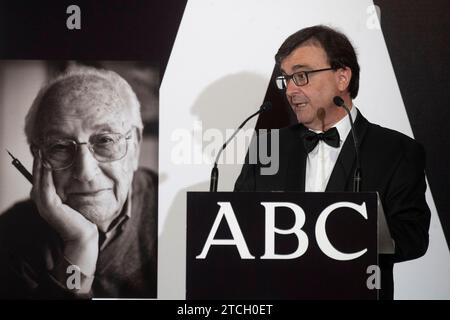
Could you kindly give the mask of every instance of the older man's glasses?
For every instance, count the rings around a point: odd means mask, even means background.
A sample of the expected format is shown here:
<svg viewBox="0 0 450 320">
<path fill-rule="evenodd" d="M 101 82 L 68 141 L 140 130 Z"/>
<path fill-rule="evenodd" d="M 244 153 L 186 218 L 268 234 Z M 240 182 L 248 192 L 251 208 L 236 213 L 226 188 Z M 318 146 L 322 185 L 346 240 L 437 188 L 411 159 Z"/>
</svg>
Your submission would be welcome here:
<svg viewBox="0 0 450 320">
<path fill-rule="evenodd" d="M 309 74 L 310 74 L 323 71 L 334 70 L 334 68 L 329 67 L 331 68 L 326 68 L 314 70 L 306 71 L 302 71 L 294 73 L 291 75 L 285 75 L 279 76 L 275 79 L 278 89 L 282 90 L 286 89 L 288 82 L 292 79 L 295 85 L 298 86 L 303 86 L 309 83 Z"/>
<path fill-rule="evenodd" d="M 52 170 L 62 170 L 71 167 L 75 161 L 78 151 L 80 145 L 86 144 L 96 160 L 100 162 L 110 162 L 120 160 L 126 156 L 128 147 L 128 140 L 130 140 L 132 136 L 132 129 L 124 135 L 120 133 L 104 133 L 96 135 L 90 137 L 89 142 L 79 143 L 71 139 L 56 139 L 46 142 L 41 149 L 44 164 Z"/>
</svg>

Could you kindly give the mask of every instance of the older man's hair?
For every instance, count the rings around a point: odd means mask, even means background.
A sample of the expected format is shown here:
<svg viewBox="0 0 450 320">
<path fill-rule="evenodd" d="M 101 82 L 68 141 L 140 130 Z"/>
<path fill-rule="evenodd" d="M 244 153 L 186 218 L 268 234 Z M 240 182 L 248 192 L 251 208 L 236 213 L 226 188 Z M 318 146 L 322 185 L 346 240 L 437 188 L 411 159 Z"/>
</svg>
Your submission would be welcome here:
<svg viewBox="0 0 450 320">
<path fill-rule="evenodd" d="M 140 104 L 135 93 L 129 84 L 121 77 L 116 73 L 112 71 L 84 66 L 75 66 L 69 68 L 67 71 L 52 79 L 45 85 L 40 90 L 33 102 L 29 110 L 25 120 L 25 132 L 29 146 L 37 144 L 39 137 L 36 130 L 37 122 L 39 111 L 42 107 L 47 93 L 55 86 L 69 79 L 80 78 L 83 80 L 95 79 L 95 78 L 103 80 L 107 82 L 124 102 L 130 113 L 131 121 L 132 125 L 138 129 L 138 137 L 141 138 L 143 126 L 140 109 Z"/>
</svg>

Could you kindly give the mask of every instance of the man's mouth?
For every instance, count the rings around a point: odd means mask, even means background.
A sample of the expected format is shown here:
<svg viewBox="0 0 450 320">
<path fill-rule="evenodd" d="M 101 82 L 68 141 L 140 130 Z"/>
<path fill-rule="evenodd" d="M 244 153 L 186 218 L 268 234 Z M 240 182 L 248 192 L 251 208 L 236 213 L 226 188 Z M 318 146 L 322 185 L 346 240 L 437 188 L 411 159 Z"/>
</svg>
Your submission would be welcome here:
<svg viewBox="0 0 450 320">
<path fill-rule="evenodd" d="M 306 98 L 301 96 L 293 96 L 291 99 L 291 104 L 296 108 L 303 108 L 307 106 L 308 102 Z"/>
<path fill-rule="evenodd" d="M 76 197 L 93 197 L 99 195 L 104 192 L 112 190 L 109 188 L 101 188 L 103 189 L 87 190 L 83 190 L 71 192 L 68 193 L 69 196 Z"/>
</svg>

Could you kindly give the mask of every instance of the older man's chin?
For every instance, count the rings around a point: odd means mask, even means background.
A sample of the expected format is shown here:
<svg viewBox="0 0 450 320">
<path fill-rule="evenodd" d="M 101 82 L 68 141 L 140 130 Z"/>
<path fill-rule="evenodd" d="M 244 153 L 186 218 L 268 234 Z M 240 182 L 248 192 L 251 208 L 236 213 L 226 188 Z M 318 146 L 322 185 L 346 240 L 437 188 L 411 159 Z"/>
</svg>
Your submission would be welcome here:
<svg viewBox="0 0 450 320">
<path fill-rule="evenodd" d="M 98 227 L 100 231 L 106 232 L 108 228 L 110 223 L 116 218 L 119 213 L 117 209 L 111 207 L 111 203 L 107 204 L 94 204 L 96 203 L 89 204 L 85 203 L 79 204 L 73 204 L 67 203 L 71 208 L 78 212 L 82 215 L 88 220 L 93 223 Z"/>
</svg>

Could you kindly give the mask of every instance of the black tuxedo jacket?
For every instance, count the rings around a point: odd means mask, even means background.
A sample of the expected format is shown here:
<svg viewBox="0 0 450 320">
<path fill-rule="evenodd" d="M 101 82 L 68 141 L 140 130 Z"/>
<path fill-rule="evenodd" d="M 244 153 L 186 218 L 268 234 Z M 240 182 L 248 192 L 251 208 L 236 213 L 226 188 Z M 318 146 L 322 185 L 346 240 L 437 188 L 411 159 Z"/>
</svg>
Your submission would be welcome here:
<svg viewBox="0 0 450 320">
<path fill-rule="evenodd" d="M 428 245 L 428 232 L 430 220 L 430 212 L 425 199 L 426 186 L 424 169 L 425 165 L 425 153 L 423 147 L 412 139 L 398 132 L 368 122 L 359 111 L 355 121 L 355 128 L 360 147 L 361 169 L 362 176 L 361 191 L 375 191 L 379 193 L 391 234 L 395 242 L 395 255 L 380 255 L 379 263 L 382 271 L 381 282 L 380 299 L 393 299 L 393 263 L 418 258 L 426 252 Z M 248 156 L 235 185 L 235 191 L 305 191 L 305 174 L 307 154 L 303 145 L 301 134 L 304 129 L 302 123 L 279 130 L 279 168 L 277 173 L 273 175 L 261 175 L 260 170 L 261 164 L 248 164 Z M 351 132 L 344 143 L 327 185 L 326 191 L 352 191 L 353 185 L 353 173 L 356 165 L 356 161 L 353 138 Z"/>
</svg>

